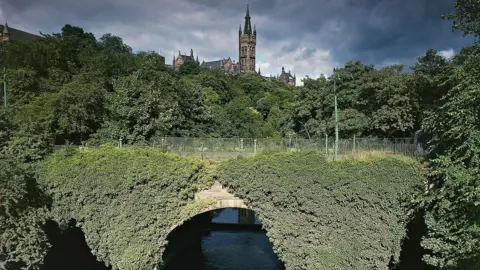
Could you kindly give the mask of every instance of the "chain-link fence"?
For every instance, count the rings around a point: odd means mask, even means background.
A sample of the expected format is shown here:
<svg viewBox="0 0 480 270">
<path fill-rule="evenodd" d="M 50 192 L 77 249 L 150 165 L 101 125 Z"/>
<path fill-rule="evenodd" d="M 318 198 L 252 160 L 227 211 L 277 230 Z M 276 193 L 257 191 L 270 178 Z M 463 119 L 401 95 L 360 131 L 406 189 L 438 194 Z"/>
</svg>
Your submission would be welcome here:
<svg viewBox="0 0 480 270">
<path fill-rule="evenodd" d="M 253 155 L 264 152 L 272 152 L 293 151 L 297 152 L 314 151 L 324 152 L 330 158 L 334 158 L 335 152 L 335 142 L 334 138 L 313 139 L 293 138 L 274 139 L 258 138 L 197 138 L 175 137 L 163 137 L 146 144 L 142 144 L 142 146 L 162 148 L 169 152 L 173 152 L 182 155 L 207 157 L 210 158 L 217 158 L 237 156 L 246 156 Z M 350 139 L 340 139 L 338 143 L 338 157 L 366 154 L 374 152 L 389 154 L 397 154 L 417 157 L 422 156 L 426 153 L 418 142 L 410 138 L 383 139 L 373 138 L 358 138 L 354 137 Z M 133 147 L 139 145 L 125 145 L 120 140 L 117 144 L 118 147 Z M 87 145 L 82 147 L 94 148 L 99 147 L 94 145 Z"/>
</svg>

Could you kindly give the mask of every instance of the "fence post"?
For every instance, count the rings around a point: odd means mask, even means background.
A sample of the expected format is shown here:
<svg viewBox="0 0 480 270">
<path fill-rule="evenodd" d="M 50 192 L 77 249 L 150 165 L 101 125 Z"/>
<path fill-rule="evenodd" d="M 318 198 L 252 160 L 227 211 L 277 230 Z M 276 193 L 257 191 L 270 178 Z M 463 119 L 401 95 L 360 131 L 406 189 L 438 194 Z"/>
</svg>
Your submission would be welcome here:
<svg viewBox="0 0 480 270">
<path fill-rule="evenodd" d="M 120 138 L 119 141 L 119 148 L 122 148 L 122 138 Z"/>
<path fill-rule="evenodd" d="M 353 138 L 353 151 L 355 154 L 356 150 L 356 135 L 354 135 Z"/>
<path fill-rule="evenodd" d="M 254 154 L 256 154 L 257 150 L 257 139 L 254 139 Z"/>
<path fill-rule="evenodd" d="M 241 138 L 240 141 L 240 149 L 243 153 L 243 138 Z"/>
</svg>

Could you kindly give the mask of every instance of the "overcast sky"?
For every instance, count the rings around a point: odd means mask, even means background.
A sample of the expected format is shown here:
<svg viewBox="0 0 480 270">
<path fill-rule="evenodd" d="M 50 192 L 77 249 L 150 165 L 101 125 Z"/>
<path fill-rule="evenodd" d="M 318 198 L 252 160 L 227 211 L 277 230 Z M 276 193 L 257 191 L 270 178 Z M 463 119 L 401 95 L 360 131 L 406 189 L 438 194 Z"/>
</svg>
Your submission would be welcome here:
<svg viewBox="0 0 480 270">
<path fill-rule="evenodd" d="M 135 50 L 155 50 L 165 56 L 168 64 L 179 51 L 188 53 L 192 47 L 200 61 L 216 60 L 222 57 L 238 60 L 238 28 L 244 21 L 246 5 L 249 4 L 252 24 L 257 24 L 257 65 L 264 75 L 280 73 L 282 66 L 296 74 L 298 84 L 304 76 L 317 77 L 322 73 L 329 75 L 334 67 L 343 65 L 348 60 L 358 60 L 379 66 L 397 63 L 410 65 L 429 48 L 436 48 L 446 56 L 450 56 L 464 46 L 471 43 L 471 39 L 463 38 L 460 33 L 451 31 L 451 22 L 442 20 L 441 15 L 453 11 L 453 0 L 248 0 L 137 0 L 0 0 L 0 21 L 8 21 L 9 26 L 35 33 L 48 33 L 59 32 L 63 25 L 69 24 L 81 27 L 99 37 L 105 33 L 111 33 L 120 37 Z"/>
</svg>

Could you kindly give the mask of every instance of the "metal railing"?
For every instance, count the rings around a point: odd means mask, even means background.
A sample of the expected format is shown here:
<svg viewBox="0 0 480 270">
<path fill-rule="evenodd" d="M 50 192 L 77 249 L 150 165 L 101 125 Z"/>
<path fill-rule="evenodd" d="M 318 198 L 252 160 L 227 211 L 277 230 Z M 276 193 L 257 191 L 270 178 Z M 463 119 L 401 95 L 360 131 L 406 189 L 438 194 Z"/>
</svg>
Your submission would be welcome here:
<svg viewBox="0 0 480 270">
<path fill-rule="evenodd" d="M 293 151 L 297 152 L 312 151 L 317 151 L 324 152 L 328 158 L 333 158 L 334 154 L 335 142 L 333 138 L 314 139 L 292 138 L 273 139 L 263 138 L 199 138 L 177 137 L 163 137 L 145 144 L 140 144 L 142 146 L 162 148 L 169 152 L 177 153 L 181 155 L 196 156 L 215 158 L 238 156 L 246 156 L 253 155 L 264 152 L 278 152 Z M 388 154 L 396 154 L 417 157 L 423 156 L 425 152 L 421 145 L 412 139 L 408 138 L 385 139 L 371 138 L 358 138 L 354 137 L 350 139 L 340 139 L 338 155 L 339 157 L 372 152 L 378 152 Z M 121 140 L 117 143 L 117 147 L 134 147 L 139 145 L 131 145 L 122 143 Z M 78 147 L 96 148 L 100 145 L 83 145 Z M 56 146 L 57 150 L 66 146 Z"/>
</svg>

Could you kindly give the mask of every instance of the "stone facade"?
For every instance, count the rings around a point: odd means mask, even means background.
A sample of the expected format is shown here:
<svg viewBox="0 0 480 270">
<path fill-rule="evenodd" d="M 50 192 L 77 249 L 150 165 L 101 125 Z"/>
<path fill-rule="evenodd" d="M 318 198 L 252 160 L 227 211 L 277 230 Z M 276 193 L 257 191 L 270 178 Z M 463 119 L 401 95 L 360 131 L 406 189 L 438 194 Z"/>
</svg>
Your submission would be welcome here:
<svg viewBox="0 0 480 270">
<path fill-rule="evenodd" d="M 196 59 L 194 58 L 193 49 L 191 49 L 190 54 L 191 55 L 181 54 L 180 50 L 177 57 L 176 58 L 174 54 L 173 60 L 173 64 L 172 67 L 174 70 L 178 70 L 178 68 L 182 65 L 187 62 L 194 62 L 199 63 L 198 60 L 198 54 Z"/>
<path fill-rule="evenodd" d="M 217 181 L 216 181 L 210 189 L 201 191 L 195 194 L 195 200 L 199 201 L 202 200 L 214 200 L 216 203 L 206 208 L 201 210 L 200 213 L 202 213 L 213 210 L 227 208 L 237 208 L 250 209 L 244 202 L 243 200 L 239 198 L 232 194 Z"/>
<path fill-rule="evenodd" d="M 284 67 L 282 67 L 282 71 L 280 75 L 275 76 L 269 75 L 271 76 L 263 76 L 264 79 L 270 81 L 275 81 L 277 80 L 289 85 L 294 86 L 296 86 L 296 75 L 292 75 L 290 71 L 286 72 L 285 71 Z M 260 70 L 259 68 L 258 74 L 260 74 Z"/>
<path fill-rule="evenodd" d="M 211 69 L 220 69 L 228 73 L 238 73 L 240 70 L 240 65 L 230 58 L 226 58 L 228 59 L 223 58 L 219 60 L 207 62 L 203 61 L 200 65 L 201 67 Z"/>
<path fill-rule="evenodd" d="M 282 72 L 278 78 L 281 81 L 287 84 L 292 86 L 296 86 L 296 75 L 291 75 L 290 71 L 286 72 L 285 71 L 284 67 L 282 67 Z"/>
<path fill-rule="evenodd" d="M 243 33 L 240 24 L 239 33 L 239 55 L 240 71 L 251 73 L 255 73 L 255 65 L 256 43 L 256 27 L 254 24 L 253 32 L 251 24 L 248 4 L 246 13 L 244 26 Z"/>
</svg>

